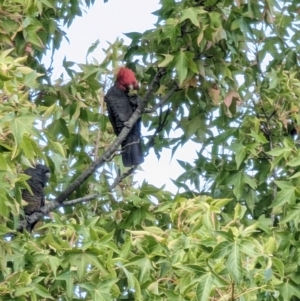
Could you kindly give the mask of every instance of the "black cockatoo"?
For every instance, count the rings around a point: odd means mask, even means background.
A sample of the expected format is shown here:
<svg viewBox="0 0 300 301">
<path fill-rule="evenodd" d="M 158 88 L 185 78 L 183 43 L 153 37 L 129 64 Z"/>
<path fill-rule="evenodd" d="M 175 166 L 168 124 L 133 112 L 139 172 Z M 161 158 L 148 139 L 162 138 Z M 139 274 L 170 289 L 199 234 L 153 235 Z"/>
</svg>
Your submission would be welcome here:
<svg viewBox="0 0 300 301">
<path fill-rule="evenodd" d="M 118 136 L 128 120 L 137 107 L 139 99 L 137 94 L 132 92 L 133 90 L 137 91 L 138 85 L 134 72 L 127 68 L 123 67 L 118 70 L 117 78 L 113 86 L 108 91 L 104 99 L 107 105 L 109 117 L 110 120 L 114 129 L 115 134 Z M 126 138 L 122 143 L 122 160 L 125 167 L 129 167 L 143 163 L 144 159 L 143 156 L 141 140 L 141 118 L 135 124 Z"/>
<path fill-rule="evenodd" d="M 44 188 L 50 176 L 50 169 L 46 166 L 41 164 L 37 164 L 34 168 L 28 168 L 23 172 L 32 177 L 26 181 L 31 188 L 33 195 L 26 189 L 22 190 L 22 199 L 26 201 L 28 205 L 24 207 L 25 217 L 39 211 L 39 209 L 45 205 Z M 30 233 L 33 229 L 36 223 L 32 224 L 27 222 L 27 226 L 26 228 Z"/>
</svg>

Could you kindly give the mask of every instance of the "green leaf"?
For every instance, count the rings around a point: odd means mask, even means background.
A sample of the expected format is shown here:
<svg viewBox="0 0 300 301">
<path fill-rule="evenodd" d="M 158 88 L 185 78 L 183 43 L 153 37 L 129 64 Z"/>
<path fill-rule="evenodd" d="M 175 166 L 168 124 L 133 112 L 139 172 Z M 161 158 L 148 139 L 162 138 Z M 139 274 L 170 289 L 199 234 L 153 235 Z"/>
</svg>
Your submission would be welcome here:
<svg viewBox="0 0 300 301">
<path fill-rule="evenodd" d="M 58 267 L 59 267 L 61 262 L 60 259 L 54 256 L 49 256 L 48 259 L 49 265 L 50 263 L 51 270 L 53 273 L 56 278 Z"/>
<path fill-rule="evenodd" d="M 227 181 L 228 184 L 232 184 L 234 185 L 233 192 L 237 199 L 240 199 L 242 195 L 243 191 L 243 189 L 244 185 L 242 172 L 238 172 L 230 177 Z"/>
<path fill-rule="evenodd" d="M 203 301 L 210 300 L 210 295 L 212 288 L 213 281 L 211 273 L 207 273 L 209 274 L 203 276 L 199 279 L 199 283 L 197 286 L 196 290 L 197 300 L 199 301 Z"/>
<path fill-rule="evenodd" d="M 268 241 L 264 244 L 264 253 L 269 256 L 273 254 L 276 250 L 277 249 L 276 245 L 276 241 L 274 237 L 269 237 Z"/>
<path fill-rule="evenodd" d="M 289 177 L 289 179 L 297 178 L 300 177 L 300 172 L 298 172 L 293 175 L 294 176 Z"/>
<path fill-rule="evenodd" d="M 175 58 L 175 67 L 177 71 L 180 85 L 181 85 L 186 78 L 188 73 L 188 70 L 192 70 L 194 73 L 198 73 L 198 70 L 196 65 L 194 61 L 193 62 L 194 56 L 194 54 L 188 51 L 184 51 L 186 52 L 180 52 Z"/>
<path fill-rule="evenodd" d="M 267 152 L 268 155 L 269 153 L 269 155 L 277 157 L 277 156 L 284 155 L 291 153 L 293 150 L 292 148 L 288 147 L 277 147 L 272 150 Z"/>
<path fill-rule="evenodd" d="M 296 187 L 295 187 L 291 184 L 287 182 L 277 181 L 275 181 L 276 185 L 282 190 L 277 193 L 275 199 L 273 203 L 270 207 L 276 207 L 284 205 L 286 203 L 293 203 L 295 200 L 295 191 Z"/>
<path fill-rule="evenodd" d="M 125 274 L 127 278 L 128 284 L 128 288 L 132 290 L 133 291 L 135 296 L 137 300 L 141 300 L 142 299 L 141 295 L 141 291 L 140 284 L 136 278 L 133 273 L 129 272 L 122 264 L 120 267 L 122 267 L 121 268 Z"/>
<path fill-rule="evenodd" d="M 226 265 L 230 274 L 238 285 L 241 282 L 242 278 L 242 270 L 243 272 L 241 256 L 239 245 L 236 241 L 235 243 L 233 243 L 231 249 L 230 247 L 230 252 L 228 258 L 226 262 Z"/>
<path fill-rule="evenodd" d="M 65 281 L 66 285 L 67 293 L 68 298 L 72 299 L 74 295 L 74 272 L 72 271 L 64 271 L 56 277 L 56 280 L 61 280 Z"/>
<path fill-rule="evenodd" d="M 4 71 L 3 73 L 0 69 L 0 80 L 5 81 L 7 81 L 13 78 L 14 77 L 7 75 Z"/>
<path fill-rule="evenodd" d="M 38 76 L 36 71 L 33 71 L 25 75 L 24 82 L 24 84 L 28 87 L 33 88 L 33 89 L 38 87 L 38 82 L 37 84 L 36 80 Z"/>
<path fill-rule="evenodd" d="M 84 140 L 89 141 L 89 133 L 90 135 L 88 124 L 85 122 L 81 120 L 79 120 L 79 132 L 83 139 L 86 139 Z"/>
<path fill-rule="evenodd" d="M 166 20 L 166 24 L 162 27 L 162 33 L 159 37 L 159 40 L 162 41 L 166 39 L 169 39 L 172 48 L 176 48 L 176 46 L 177 38 L 180 33 L 180 31 L 178 27 L 178 20 L 173 18 L 170 18 Z"/>
<path fill-rule="evenodd" d="M 272 259 L 271 257 L 272 263 L 273 267 L 274 266 L 276 270 L 279 274 L 281 278 L 281 280 L 284 276 L 285 269 L 284 264 L 280 259 L 273 257 Z"/>
<path fill-rule="evenodd" d="M 35 71 L 33 70 L 32 69 L 28 67 L 23 66 L 21 67 L 17 67 L 16 70 L 24 74 L 31 74 L 32 77 L 32 73 Z"/>
<path fill-rule="evenodd" d="M 291 282 L 284 282 L 280 287 L 280 294 L 283 298 L 283 300 L 291 300 L 293 296 L 296 296 L 298 298 L 300 298 L 300 291 L 298 285 L 296 285 Z"/>
<path fill-rule="evenodd" d="M 5 62 L 6 57 L 15 49 L 11 48 L 9 49 L 8 49 L 1 51 L 0 56 L 0 62 Z"/>
<path fill-rule="evenodd" d="M 296 205 L 290 205 L 288 208 L 286 215 L 281 218 L 280 220 L 280 224 L 284 224 L 289 222 L 291 221 L 298 222 L 300 217 L 299 216 L 300 205 L 298 204 L 294 204 Z"/>
<path fill-rule="evenodd" d="M 245 213 L 247 212 L 247 210 L 246 206 L 243 206 L 238 203 L 235 207 L 234 210 L 234 220 L 238 220 L 243 218 Z"/>
<path fill-rule="evenodd" d="M 35 142 L 31 140 L 28 136 L 24 135 L 22 140 L 21 147 L 26 157 L 26 158 L 30 160 L 35 158 L 35 157 L 36 151 L 35 153 L 34 149 L 37 148 Z M 41 154 L 41 152 L 38 153 Z M 34 148 L 33 146 L 34 144 Z"/>
<path fill-rule="evenodd" d="M 96 48 L 97 48 L 100 43 L 101 42 L 97 39 L 88 49 L 86 56 L 86 60 L 87 58 L 90 53 L 94 52 Z"/>
<path fill-rule="evenodd" d="M 227 256 L 231 250 L 232 243 L 231 243 L 227 241 L 220 242 L 222 243 L 217 244 L 210 256 L 210 257 L 215 259 Z"/>
<path fill-rule="evenodd" d="M 113 301 L 114 299 L 111 293 L 113 285 L 119 280 L 117 279 L 107 279 L 109 280 L 104 280 L 98 281 L 97 285 L 91 284 L 86 283 L 80 284 L 80 287 L 84 288 L 89 291 L 90 295 L 91 293 L 92 299 L 94 301 Z"/>
<path fill-rule="evenodd" d="M 240 26 L 241 20 L 239 19 L 235 19 L 231 24 L 231 29 L 232 31 L 237 29 L 241 27 Z"/>
<path fill-rule="evenodd" d="M 188 19 L 197 27 L 201 26 L 200 25 L 198 17 L 199 14 L 207 13 L 207 12 L 203 10 L 198 8 L 191 7 L 189 8 L 183 9 L 181 12 L 180 22 L 182 23 L 184 21 Z"/>
<path fill-rule="evenodd" d="M 38 34 L 36 33 L 40 30 L 40 26 L 29 26 L 24 33 L 25 33 L 26 38 L 28 42 L 32 43 L 33 45 L 43 49 L 45 46 L 42 41 Z"/>
<path fill-rule="evenodd" d="M 66 157 L 65 148 L 58 142 L 54 142 L 56 141 L 49 140 L 50 145 L 52 149 L 60 154 L 64 158 Z"/>
<path fill-rule="evenodd" d="M 173 55 L 167 54 L 163 54 L 164 58 L 165 57 L 158 65 L 158 67 L 165 67 L 167 66 L 173 61 L 174 57 Z"/>
<path fill-rule="evenodd" d="M 34 290 L 35 289 L 31 286 L 26 286 L 28 287 L 16 287 L 15 296 L 18 296 L 16 297 L 20 296 L 25 295 L 29 292 Z"/>
<path fill-rule="evenodd" d="M 53 3 L 52 4 L 50 0 L 41 0 L 42 3 L 48 7 L 54 9 L 52 10 L 56 10 L 56 9 Z"/>
<path fill-rule="evenodd" d="M 48 107 L 45 107 L 45 110 L 43 116 L 45 118 L 49 118 L 58 108 L 56 103 L 54 103 L 54 104 Z"/>
<path fill-rule="evenodd" d="M 290 182 L 282 181 L 274 181 L 277 186 L 282 190 L 291 189 L 291 188 L 295 188 Z"/>
<path fill-rule="evenodd" d="M 23 137 L 25 134 L 29 135 L 34 133 L 33 124 L 37 119 L 37 117 L 35 116 L 30 115 L 28 116 L 24 116 L 16 117 L 11 121 L 10 125 L 10 129 L 15 139 L 15 146 L 14 148 L 12 157 L 14 158 L 16 156 L 18 149 L 22 142 Z"/>
<path fill-rule="evenodd" d="M 107 243 L 112 241 L 114 236 L 114 232 L 113 231 L 111 232 L 106 234 L 102 236 L 100 240 L 99 239 L 99 243 L 103 244 L 104 245 Z"/>
<path fill-rule="evenodd" d="M 223 198 L 225 199 L 217 199 L 213 200 L 212 205 L 220 209 L 222 208 L 232 201 L 232 199 L 227 199 Z"/>
<path fill-rule="evenodd" d="M 212 27 L 214 28 L 218 28 L 222 26 L 221 20 L 221 16 L 220 13 L 216 12 L 217 11 L 213 11 L 209 13 L 209 17 L 211 22 Z"/>
<path fill-rule="evenodd" d="M 300 165 L 300 157 L 295 157 L 297 158 L 294 158 L 291 160 L 287 162 L 287 165 L 294 167 L 296 167 Z"/>
<path fill-rule="evenodd" d="M 255 207 L 255 202 L 256 204 L 258 197 L 257 199 L 256 191 L 252 189 L 249 189 L 249 191 L 246 191 L 244 195 L 245 195 L 245 199 L 248 207 L 252 212 Z"/>
<path fill-rule="evenodd" d="M 56 119 L 53 123 L 48 126 L 48 130 L 52 132 L 50 133 L 55 136 L 55 137 L 60 134 L 64 135 L 67 139 L 69 136 L 69 130 L 64 119 L 61 118 L 57 120 Z"/>
<path fill-rule="evenodd" d="M 4 235 L 10 233 L 11 231 L 12 230 L 3 225 L 0 225 L 0 235 Z M 1 211 L 1 214 L 3 214 L 3 211 Z"/>
<path fill-rule="evenodd" d="M 153 282 L 147 287 L 147 290 L 151 292 L 151 293 L 155 295 L 159 295 L 159 282 L 157 281 Z"/>
<path fill-rule="evenodd" d="M 52 300 L 54 300 L 47 290 L 42 286 L 38 284 L 36 284 L 35 283 L 34 288 L 35 293 L 41 297 L 46 298 Z"/>
<path fill-rule="evenodd" d="M 7 158 L 5 158 L 3 154 L 0 153 L 0 170 L 8 170 Z"/>
<path fill-rule="evenodd" d="M 243 163 L 245 157 L 247 153 L 246 148 L 244 145 L 236 143 L 233 143 L 230 148 L 234 153 L 235 151 L 235 158 L 237 166 L 237 168 L 238 170 L 242 162 Z"/>
<path fill-rule="evenodd" d="M 265 136 L 261 133 L 259 133 L 255 132 L 252 128 L 251 130 L 251 134 L 250 135 L 254 138 L 255 142 L 264 144 L 267 143 L 268 143 L 268 141 Z"/>
</svg>

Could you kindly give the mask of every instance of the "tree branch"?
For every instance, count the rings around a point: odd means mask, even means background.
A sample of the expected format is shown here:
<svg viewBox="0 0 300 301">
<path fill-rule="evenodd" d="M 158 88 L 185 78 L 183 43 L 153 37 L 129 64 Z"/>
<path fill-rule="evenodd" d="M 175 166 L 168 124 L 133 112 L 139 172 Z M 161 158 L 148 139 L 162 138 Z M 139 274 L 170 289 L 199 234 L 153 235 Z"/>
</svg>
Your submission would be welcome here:
<svg viewBox="0 0 300 301">
<path fill-rule="evenodd" d="M 170 90 L 168 94 L 158 103 L 153 107 L 151 108 L 145 108 L 144 113 L 151 113 L 155 112 L 158 108 L 162 107 L 163 105 L 170 97 L 178 88 L 177 84 L 175 83 L 174 87 Z"/>
<path fill-rule="evenodd" d="M 163 68 L 159 68 L 151 83 L 148 90 L 136 109 L 127 122 L 126 125 L 118 136 L 101 157 L 97 158 L 84 172 L 59 195 L 54 200 L 42 207 L 39 211 L 34 213 L 27 217 L 27 221 L 30 223 L 34 223 L 43 218 L 48 213 L 61 206 L 69 206 L 95 199 L 100 194 L 96 194 L 73 200 L 64 202 L 73 192 L 101 166 L 111 157 L 125 139 L 133 126 L 145 111 L 146 106 L 150 99 L 156 86 L 159 85 L 160 80 L 167 71 Z M 137 166 L 134 166 L 122 175 L 118 176 L 110 187 L 112 189 L 118 185 L 123 179 L 133 173 Z M 20 222 L 17 231 L 22 231 L 26 226 L 26 219 Z M 175 91 L 175 87 L 168 94 L 164 99 L 164 101 Z"/>
<path fill-rule="evenodd" d="M 122 174 L 117 176 L 112 184 L 109 186 L 110 190 L 114 189 L 121 181 L 130 175 L 137 169 L 137 165 L 132 167 L 129 170 Z"/>
<path fill-rule="evenodd" d="M 80 198 L 79 198 L 61 203 L 60 203 L 56 201 L 52 201 L 46 204 L 45 206 L 41 207 L 39 211 L 34 213 L 27 217 L 27 220 L 20 220 L 20 223 L 17 229 L 17 231 L 22 231 L 26 226 L 27 222 L 29 222 L 32 224 L 38 221 L 44 217 L 46 215 L 55 209 L 59 207 L 71 206 L 79 203 L 92 201 L 92 200 L 96 199 L 99 195 L 100 194 L 92 194 L 94 195 L 90 195 Z"/>
<path fill-rule="evenodd" d="M 63 206 L 63 207 L 67 206 L 71 206 L 79 203 L 91 201 L 97 198 L 99 195 L 97 192 L 96 194 L 90 195 L 83 197 L 68 201 L 62 202 L 64 203 L 59 203 L 60 206 L 64 205 Z M 52 211 L 52 210 L 58 208 L 56 207 L 49 211 L 49 212 Z"/>
<path fill-rule="evenodd" d="M 124 127 L 119 135 L 115 140 L 108 148 L 101 157 L 100 157 L 91 165 L 72 183 L 55 199 L 55 202 L 61 203 L 69 197 L 75 190 L 101 166 L 109 159 L 118 148 L 125 139 L 133 126 L 141 116 L 145 109 L 145 108 L 151 97 L 155 88 L 159 83 L 161 78 L 166 72 L 164 68 L 160 68 L 154 77 L 151 83 L 147 92 L 144 97 L 139 104 L 137 108 L 131 116 L 128 121 L 126 127 Z"/>
</svg>

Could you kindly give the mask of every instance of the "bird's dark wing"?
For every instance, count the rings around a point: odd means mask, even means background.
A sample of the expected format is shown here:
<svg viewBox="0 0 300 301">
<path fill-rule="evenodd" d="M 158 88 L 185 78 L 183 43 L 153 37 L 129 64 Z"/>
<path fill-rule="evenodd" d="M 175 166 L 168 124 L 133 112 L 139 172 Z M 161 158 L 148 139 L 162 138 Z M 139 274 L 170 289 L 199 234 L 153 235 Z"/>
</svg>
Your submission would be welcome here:
<svg viewBox="0 0 300 301">
<path fill-rule="evenodd" d="M 42 188 L 37 190 L 30 185 L 30 186 L 33 193 L 32 195 L 28 190 L 23 190 L 22 194 L 22 198 L 29 204 L 24 207 L 25 216 L 26 215 L 30 215 L 35 212 L 39 211 L 39 210 L 44 204 L 45 203 L 44 198 L 44 193 Z"/>
<path fill-rule="evenodd" d="M 113 126 L 116 135 L 118 136 L 123 128 L 125 122 L 129 120 L 130 117 L 136 108 L 139 102 L 139 98 L 138 95 L 130 96 L 124 91 L 118 88 L 116 84 L 110 88 L 104 98 L 107 105 L 110 120 Z M 141 127 L 141 119 L 139 119 L 133 126 L 131 130 L 126 138 L 122 143 L 122 160 L 125 167 L 129 167 L 133 165 L 137 165 L 142 163 L 144 161 L 143 156 L 140 131 Z"/>
<path fill-rule="evenodd" d="M 26 201 L 28 203 L 27 204 L 24 208 L 25 217 L 27 217 L 34 213 L 39 211 L 41 207 L 43 207 L 45 203 L 45 199 L 42 185 L 39 183 L 33 183 L 35 182 L 29 180 L 28 183 L 30 187 L 33 194 L 30 193 L 27 189 L 22 191 L 22 199 Z M 27 221 L 26 229 L 29 233 L 30 232 L 32 231 L 36 223 L 31 223 Z"/>
<path fill-rule="evenodd" d="M 144 158 L 142 149 L 142 145 L 140 129 L 141 127 L 141 119 L 139 119 L 135 124 L 126 138 L 122 143 L 122 160 L 125 167 L 130 167 L 134 165 L 138 165 L 144 162 Z"/>
<path fill-rule="evenodd" d="M 132 103 L 130 101 L 128 96 L 127 96 L 126 92 L 120 89 L 115 85 L 111 87 L 105 96 L 105 101 L 107 105 L 109 116 L 109 118 L 113 126 L 116 135 L 120 135 L 119 134 L 124 126 L 124 122 L 128 121 L 134 110 Z"/>
<path fill-rule="evenodd" d="M 24 208 L 25 216 L 28 216 L 34 213 L 39 211 L 41 207 L 45 206 L 44 186 L 46 185 L 50 172 L 49 167 L 39 164 L 34 168 L 29 168 L 23 172 L 32 177 L 26 181 L 31 189 L 31 192 L 26 189 L 22 190 L 22 199 L 26 201 L 27 205 Z M 27 228 L 28 231 L 32 231 L 35 224 L 29 225 L 28 223 Z"/>
</svg>

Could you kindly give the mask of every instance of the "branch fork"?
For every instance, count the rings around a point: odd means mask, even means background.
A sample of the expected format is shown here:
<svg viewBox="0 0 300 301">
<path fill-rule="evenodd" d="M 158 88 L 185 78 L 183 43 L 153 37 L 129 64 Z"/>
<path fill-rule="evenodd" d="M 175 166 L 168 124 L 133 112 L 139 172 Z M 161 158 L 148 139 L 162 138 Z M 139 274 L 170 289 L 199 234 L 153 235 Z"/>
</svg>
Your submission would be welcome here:
<svg viewBox="0 0 300 301">
<path fill-rule="evenodd" d="M 146 108 L 147 104 L 150 100 L 156 86 L 158 86 L 162 77 L 166 72 L 165 68 L 159 68 L 152 81 L 147 92 L 144 97 L 140 102 L 136 110 L 135 110 L 118 136 L 114 141 L 107 149 L 102 156 L 98 158 L 59 195 L 52 201 L 41 208 L 39 212 L 35 212 L 28 217 L 31 223 L 33 223 L 41 219 L 50 212 L 59 207 L 62 207 L 74 205 L 78 203 L 87 202 L 95 199 L 100 195 L 98 194 L 89 195 L 85 197 L 72 200 L 66 201 L 69 196 L 87 179 L 100 167 L 111 158 L 118 149 L 121 144 L 126 138 L 133 126 L 142 115 L 144 113 L 149 113 L 153 112 L 164 104 L 169 97 L 175 92 L 178 87 L 175 85 L 173 89 L 157 104 L 150 110 Z M 118 176 L 110 187 L 110 190 L 114 188 L 125 178 L 131 174 L 136 170 L 137 166 L 134 166 L 123 174 Z M 26 220 L 22 220 L 17 230 L 22 231 L 26 226 Z M 154 136 L 155 136 L 161 131 L 163 127 L 162 125 L 155 131 Z M 148 147 L 152 145 L 155 137 L 147 142 Z M 166 116 L 163 123 L 165 124 Z"/>
</svg>

